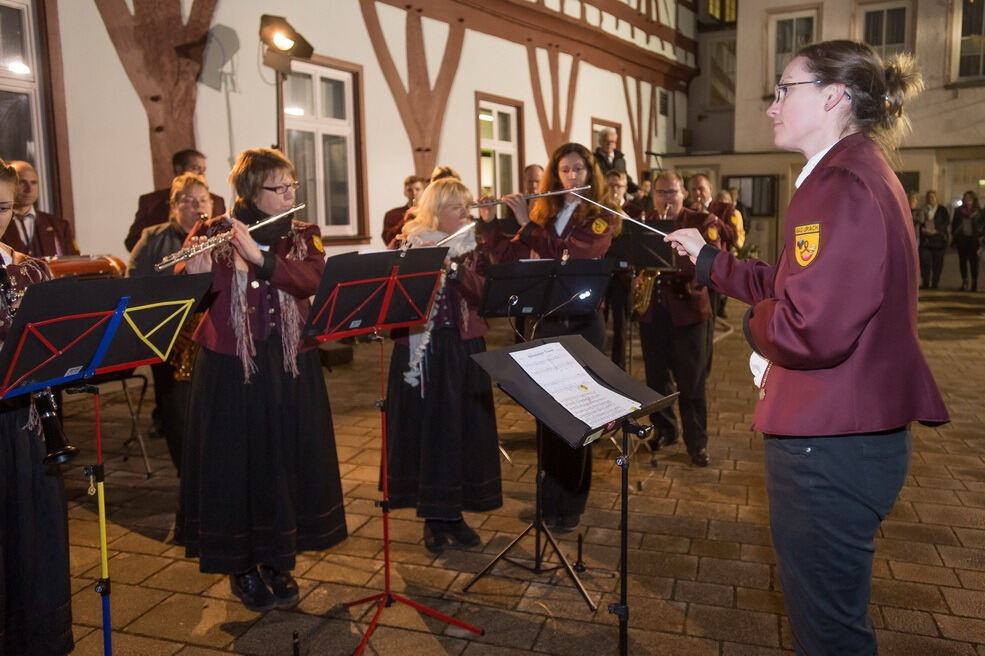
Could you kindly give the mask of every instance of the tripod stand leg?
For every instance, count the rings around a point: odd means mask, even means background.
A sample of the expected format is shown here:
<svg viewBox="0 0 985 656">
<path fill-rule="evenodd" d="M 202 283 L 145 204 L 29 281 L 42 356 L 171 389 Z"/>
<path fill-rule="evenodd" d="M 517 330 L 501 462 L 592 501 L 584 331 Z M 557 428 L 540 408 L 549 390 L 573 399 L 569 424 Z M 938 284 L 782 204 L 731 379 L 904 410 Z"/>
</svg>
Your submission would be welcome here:
<svg viewBox="0 0 985 656">
<path fill-rule="evenodd" d="M 463 587 L 463 591 L 467 591 L 470 587 L 487 573 L 488 573 L 497 562 L 503 559 L 510 550 L 519 543 L 519 541 L 529 533 L 536 525 L 532 523 L 501 551 L 479 572 Z"/>
<path fill-rule="evenodd" d="M 552 546 L 562 565 L 582 596 L 589 608 L 593 612 L 597 610 L 597 604 L 591 600 L 590 596 L 577 574 L 568 560 L 561 550 L 559 545 L 551 532 L 544 526 L 543 531 L 548 541 Z"/>
</svg>

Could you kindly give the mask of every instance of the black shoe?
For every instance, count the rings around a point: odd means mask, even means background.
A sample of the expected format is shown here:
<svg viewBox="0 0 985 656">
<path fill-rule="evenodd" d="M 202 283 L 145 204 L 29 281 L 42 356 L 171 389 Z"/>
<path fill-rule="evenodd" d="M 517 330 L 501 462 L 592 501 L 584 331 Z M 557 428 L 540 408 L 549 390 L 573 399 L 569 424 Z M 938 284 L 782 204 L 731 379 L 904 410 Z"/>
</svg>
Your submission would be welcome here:
<svg viewBox="0 0 985 656">
<path fill-rule="evenodd" d="M 446 536 L 440 525 L 442 523 L 437 520 L 425 520 L 423 535 L 424 544 L 428 551 L 435 554 L 442 554 L 446 541 Z"/>
<path fill-rule="evenodd" d="M 691 460 L 693 464 L 699 467 L 705 467 L 709 465 L 710 460 L 706 449 L 702 448 L 697 451 L 691 454 Z"/>
<path fill-rule="evenodd" d="M 230 575 L 231 592 L 239 598 L 247 609 L 258 612 L 270 610 L 276 606 L 277 601 L 272 593 L 265 584 L 256 568 L 243 573 Z"/>
<path fill-rule="evenodd" d="M 480 539 L 478 534 L 471 528 L 466 523 L 463 518 L 455 521 L 449 521 L 443 522 L 442 528 L 445 534 L 460 545 L 464 546 L 473 547 L 480 544 Z"/>
<path fill-rule="evenodd" d="M 572 515 L 562 515 L 559 522 L 554 527 L 557 532 L 564 533 L 574 531 L 580 524 L 580 514 L 574 514 Z"/>
<path fill-rule="evenodd" d="M 263 581 L 271 590 L 276 601 L 276 606 L 282 608 L 290 608 L 296 606 L 299 600 L 299 589 L 298 585 L 289 572 L 281 572 L 271 567 L 262 564 L 259 568 L 260 575 Z"/>
</svg>

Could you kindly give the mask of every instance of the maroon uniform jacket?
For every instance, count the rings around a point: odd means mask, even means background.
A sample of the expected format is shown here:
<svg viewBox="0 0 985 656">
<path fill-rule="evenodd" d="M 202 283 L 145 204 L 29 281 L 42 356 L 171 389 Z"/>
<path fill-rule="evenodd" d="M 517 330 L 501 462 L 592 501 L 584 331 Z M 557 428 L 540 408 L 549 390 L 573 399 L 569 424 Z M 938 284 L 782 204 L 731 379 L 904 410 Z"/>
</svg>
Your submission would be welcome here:
<svg viewBox="0 0 985 656">
<path fill-rule="evenodd" d="M 325 257 L 317 226 L 295 221 L 287 235 L 273 243 L 265 255 L 263 267 L 249 265 L 246 292 L 246 301 L 252 337 L 257 341 L 267 340 L 274 332 L 281 333 L 281 310 L 276 290 L 282 290 L 294 297 L 302 322 L 307 315 L 310 305 L 309 297 L 315 294 L 325 265 Z M 231 322 L 231 297 L 233 286 L 233 267 L 220 261 L 220 255 L 213 255 L 213 279 L 210 291 L 214 296 L 208 309 L 194 336 L 195 341 L 213 351 L 233 356 L 237 355 L 236 337 Z M 306 257 L 298 260 L 286 258 L 295 237 L 306 242 Z M 208 232 L 210 222 L 196 224 L 189 237 Z M 215 249 L 233 248 L 228 245 Z"/>
<path fill-rule="evenodd" d="M 384 216 L 383 226 L 381 234 L 384 245 L 389 245 L 399 233 L 405 222 L 406 212 L 411 208 L 410 203 L 403 206 L 397 207 L 387 211 Z"/>
<path fill-rule="evenodd" d="M 148 227 L 167 222 L 169 217 L 170 207 L 170 188 L 165 188 L 139 196 L 138 207 L 133 223 L 130 227 L 124 243 L 128 252 L 133 249 L 140 237 L 143 230 Z M 210 193 L 212 204 L 212 217 L 220 216 L 227 211 L 222 197 Z"/>
<path fill-rule="evenodd" d="M 24 244 L 16 223 L 16 218 L 12 219 L 7 229 L 0 238 L 2 242 L 11 246 L 14 250 L 28 255 L 32 257 L 40 257 L 62 255 L 79 255 L 79 250 L 75 241 L 71 225 L 66 220 L 46 212 L 36 211 L 34 233 L 30 244 Z"/>
<path fill-rule="evenodd" d="M 505 238 L 499 220 L 479 225 L 480 247 L 491 256 L 494 262 L 506 262 L 535 257 L 550 259 L 561 258 L 565 250 L 571 259 L 594 259 L 603 257 L 609 248 L 613 235 L 614 223 L 601 215 L 599 211 L 590 211 L 585 219 L 579 220 L 575 215 L 570 218 L 560 237 L 552 225 L 545 228 L 531 221 L 511 239 Z"/>
<path fill-rule="evenodd" d="M 676 258 L 677 271 L 672 273 L 659 273 L 654 283 L 653 295 L 650 307 L 639 320 L 643 323 L 651 323 L 653 304 L 661 303 L 668 308 L 674 326 L 687 326 L 696 324 L 711 318 L 712 314 L 708 291 L 704 284 L 699 284 L 695 277 L 695 267 L 686 256 Z M 708 243 L 718 248 L 722 247 L 722 222 L 713 214 L 683 208 L 674 220 L 677 228 L 697 228 L 702 234 Z M 655 209 L 647 218 L 648 223 L 661 218 Z"/>
<path fill-rule="evenodd" d="M 754 349 L 771 362 L 763 381 L 752 427 L 765 433 L 796 436 L 815 436 L 869 433 L 900 428 L 913 421 L 935 424 L 948 422 L 948 414 L 918 342 L 917 315 L 918 258 L 910 212 L 902 186 L 873 141 L 858 132 L 841 140 L 828 151 L 791 199 L 786 218 L 784 246 L 777 264 L 735 259 L 731 254 L 704 247 L 697 261 L 698 277 L 722 292 L 752 305 L 745 319 L 746 335 Z"/>
</svg>

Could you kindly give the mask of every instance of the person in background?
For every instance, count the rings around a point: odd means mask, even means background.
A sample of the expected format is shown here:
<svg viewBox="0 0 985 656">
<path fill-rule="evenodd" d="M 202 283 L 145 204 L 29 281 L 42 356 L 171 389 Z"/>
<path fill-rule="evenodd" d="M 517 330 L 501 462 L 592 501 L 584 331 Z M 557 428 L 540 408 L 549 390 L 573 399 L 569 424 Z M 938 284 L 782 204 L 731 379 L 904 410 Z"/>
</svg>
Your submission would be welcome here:
<svg viewBox="0 0 985 656">
<path fill-rule="evenodd" d="M 906 478 L 911 445 L 908 423 L 918 421 L 932 425 L 948 422 L 947 411 L 921 349 L 917 329 L 918 256 L 911 219 L 902 186 L 886 159 L 895 151 L 907 123 L 903 105 L 923 87 L 910 54 L 896 55 L 885 64 L 868 45 L 843 40 L 810 44 L 799 51 L 782 72 L 769 111 L 776 147 L 801 153 L 808 161 L 797 178 L 783 228 L 783 247 L 776 265 L 741 259 L 709 246 L 695 229 L 676 231 L 667 238 L 681 254 L 696 262 L 697 280 L 749 304 L 743 330 L 754 352 L 750 365 L 760 393 L 752 427 L 764 434 L 764 465 L 772 539 L 795 652 L 802 656 L 877 654 L 876 636 L 868 615 L 875 539 Z"/>
<path fill-rule="evenodd" d="M 138 208 L 133 222 L 124 241 L 127 252 L 131 251 L 140 237 L 144 228 L 159 224 L 168 222 L 170 214 L 170 186 L 142 195 L 138 200 Z M 206 172 L 206 157 L 200 152 L 193 149 L 186 149 L 174 153 L 172 157 L 172 165 L 174 177 L 186 172 L 190 172 L 204 177 Z M 212 205 L 212 217 L 220 216 L 226 213 L 225 201 L 219 196 L 211 193 Z"/>
<path fill-rule="evenodd" d="M 387 398 L 388 482 L 391 508 L 415 507 L 418 516 L 424 518 L 423 542 L 431 553 L 441 553 L 449 541 L 465 546 L 478 546 L 480 536 L 464 522 L 462 511 L 486 512 L 502 506 L 502 491 L 496 422 L 491 379 L 469 356 L 485 351 L 486 322 L 477 314 L 485 279 L 481 271 L 485 260 L 477 255 L 474 230 L 448 242 L 448 261 L 455 264 L 443 278 L 426 325 L 396 339 L 390 363 Z M 409 248 L 429 246 L 449 236 L 470 220 L 467 207 L 472 196 L 459 179 L 444 178 L 431 183 L 420 198 L 415 218 L 404 225 L 398 241 Z"/>
<path fill-rule="evenodd" d="M 946 208 L 936 205 L 936 193 L 928 192 L 928 206 L 933 200 L 933 207 L 921 205 L 919 192 L 913 192 L 910 199 L 911 217 L 915 224 L 918 243 L 922 288 L 938 289 L 949 238 L 948 234 L 950 221 Z"/>
<path fill-rule="evenodd" d="M 211 301 L 193 337 L 199 346 L 193 370 L 181 475 L 181 504 L 187 558 L 198 558 L 201 572 L 229 574 L 232 593 L 250 610 L 261 611 L 298 604 L 299 588 L 292 575 L 298 552 L 324 550 L 343 540 L 347 533 L 331 412 L 318 352 L 301 348 L 301 331 L 326 263 L 318 226 L 286 218 L 250 232 L 247 227 L 293 208 L 298 184 L 293 164 L 278 150 L 259 148 L 244 151 L 238 157 L 228 179 L 238 195 L 231 216 L 196 224 L 185 243 L 187 247 L 222 231 L 233 230 L 231 241 L 179 264 L 179 272 L 212 272 Z"/>
<path fill-rule="evenodd" d="M 630 319 L 633 275 L 631 269 L 621 269 L 617 268 L 613 270 L 610 284 L 606 294 L 606 316 L 611 315 L 612 325 L 612 345 L 611 360 L 621 368 L 625 368 L 626 350 L 626 328 Z M 627 175 L 621 171 L 611 170 L 606 176 L 606 182 L 609 192 L 609 199 L 612 205 L 631 218 L 642 220 L 644 213 L 642 209 L 636 202 L 635 197 L 627 194 Z M 623 235 L 617 238 L 631 239 L 631 235 Z"/>
<path fill-rule="evenodd" d="M 31 395 L 21 395 L 0 405 L 0 653 L 9 655 L 60 656 L 73 650 L 72 614 L 67 505 L 60 464 L 43 464 L 45 449 L 36 422 L 31 429 Z M 13 250 L 9 245 L 0 244 L 0 260 L 13 292 L 21 292 L 29 285 L 49 279 L 50 273 L 45 263 Z M 15 168 L 0 160 L 0 234 L 8 228 L 14 213 L 18 175 Z M 13 308 L 5 308 L 0 314 L 0 343 L 4 340 L 13 318 Z"/>
<path fill-rule="evenodd" d="M 128 277 L 173 275 L 173 269 L 157 272 L 154 266 L 166 256 L 180 250 L 186 238 L 199 222 L 211 216 L 211 196 L 205 179 L 197 174 L 186 172 L 174 178 L 171 189 L 169 222 L 145 228 L 130 255 Z M 151 366 L 156 406 L 152 415 L 158 432 L 165 437 L 171 459 L 180 477 L 181 471 L 183 438 L 185 431 L 191 366 L 193 362 L 194 348 L 190 333 L 198 323 L 190 318 L 176 342 L 172 359 Z M 176 539 L 180 542 L 183 526 L 180 521 L 176 525 Z"/>
<path fill-rule="evenodd" d="M 960 272 L 962 277 L 962 283 L 960 291 L 977 291 L 977 285 L 979 270 L 979 257 L 978 253 L 985 230 L 985 215 L 978 202 L 978 196 L 970 190 L 963 195 L 961 204 L 954 209 L 951 225 L 951 233 L 953 242 L 958 252 Z"/>
<path fill-rule="evenodd" d="M 18 184 L 13 219 L 2 234 L 0 241 L 32 257 L 41 257 L 80 254 L 74 237 L 71 224 L 63 218 L 37 209 L 36 205 L 39 194 L 39 179 L 36 171 L 30 163 L 23 161 L 13 161 L 9 163 L 18 173 Z"/>
<path fill-rule="evenodd" d="M 521 193 L 526 196 L 536 194 L 542 180 L 544 171 L 543 167 L 538 164 L 529 164 L 523 170 L 523 174 L 521 182 Z M 503 234 L 510 237 L 514 236 L 519 231 L 521 227 L 510 209 L 507 205 L 504 209 L 504 214 L 503 218 L 499 219 Z M 528 209 L 533 204 L 534 198 L 527 201 Z M 524 321 L 521 316 L 518 321 Z"/>
<path fill-rule="evenodd" d="M 389 244 L 399 232 L 405 221 L 405 216 L 410 209 L 415 206 L 417 199 L 423 191 L 427 183 L 425 179 L 415 175 L 405 177 L 403 185 L 403 193 L 407 201 L 404 205 L 388 210 L 384 216 L 383 225 L 381 236 L 384 244 Z"/>
<path fill-rule="evenodd" d="M 594 153 L 598 165 L 602 173 L 606 174 L 612 170 L 617 170 L 627 174 L 627 188 L 629 193 L 636 194 L 637 186 L 628 172 L 624 153 L 617 149 L 619 138 L 618 131 L 613 127 L 606 127 L 598 132 L 598 146 Z"/>
<path fill-rule="evenodd" d="M 478 227 L 479 248 L 496 262 L 515 261 L 534 257 L 560 259 L 565 252 L 573 259 L 594 259 L 603 257 L 620 225 L 619 218 L 569 194 L 560 194 L 536 198 L 529 210 L 525 199 L 518 193 L 502 198 L 514 214 L 522 229 L 511 239 L 505 236 L 490 207 L 480 208 L 482 223 Z M 542 426 L 541 463 L 546 474 L 542 490 L 544 522 L 561 531 L 571 531 L 578 527 L 590 491 L 592 468 L 591 445 L 575 449 L 545 426 Z M 538 192 L 557 191 L 585 186 L 592 187 L 580 193 L 602 204 L 610 204 L 603 176 L 591 152 L 579 143 L 567 143 L 554 150 Z M 552 315 L 540 320 L 535 338 L 580 334 L 595 347 L 602 349 L 605 331 L 600 311 L 585 315 L 564 316 Z"/>
<path fill-rule="evenodd" d="M 635 199 L 636 203 L 642 208 L 645 214 L 649 214 L 653 209 L 653 203 L 651 194 L 652 184 L 649 171 L 644 171 L 646 177 L 642 177 L 639 183 Z"/>
<path fill-rule="evenodd" d="M 743 218 L 743 233 L 747 233 L 750 229 L 750 224 L 749 224 L 751 213 L 750 207 L 742 201 L 739 187 L 728 187 L 728 190 L 736 209 Z"/>
</svg>

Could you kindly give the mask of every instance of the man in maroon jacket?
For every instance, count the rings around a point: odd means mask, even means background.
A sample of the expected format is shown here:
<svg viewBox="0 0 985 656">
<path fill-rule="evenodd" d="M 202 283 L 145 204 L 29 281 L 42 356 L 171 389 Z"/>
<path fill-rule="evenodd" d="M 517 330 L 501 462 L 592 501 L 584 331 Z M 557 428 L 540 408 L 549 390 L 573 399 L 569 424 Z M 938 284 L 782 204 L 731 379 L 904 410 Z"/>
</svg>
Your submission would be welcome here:
<svg viewBox="0 0 985 656">
<path fill-rule="evenodd" d="M 9 164 L 16 169 L 18 174 L 18 186 L 15 199 L 14 216 L 0 240 L 18 251 L 34 257 L 65 255 L 79 255 L 79 250 L 75 241 L 71 225 L 63 218 L 36 209 L 36 204 L 39 194 L 39 181 L 37 173 L 33 166 L 25 161 L 13 161 Z"/>
<path fill-rule="evenodd" d="M 427 185 L 427 179 L 414 175 L 405 177 L 403 193 L 407 200 L 406 204 L 390 209 L 385 213 L 381 235 L 384 245 L 388 245 L 400 232 L 407 218 L 406 212 L 414 207 L 418 198 Z"/>
<path fill-rule="evenodd" d="M 124 243 L 129 252 L 133 249 L 145 228 L 162 223 L 166 223 L 169 219 L 170 205 L 170 186 L 142 195 L 138 201 L 138 207 L 133 224 L 130 227 Z M 172 157 L 172 165 L 175 178 L 188 171 L 204 177 L 206 170 L 206 157 L 200 152 L 193 149 L 186 149 L 176 152 Z M 226 212 L 226 207 L 222 198 L 214 194 L 210 194 L 212 201 L 212 217 L 219 216 Z"/>
<path fill-rule="evenodd" d="M 672 393 L 671 372 L 677 384 L 678 404 L 685 443 L 692 462 L 701 468 L 708 465 L 707 441 L 706 370 L 710 324 L 712 313 L 707 288 L 697 283 L 694 276 L 694 267 L 687 258 L 678 258 L 674 273 L 658 273 L 655 279 L 649 307 L 639 319 L 641 344 L 648 386 L 664 395 Z M 664 171 L 653 182 L 654 211 L 646 218 L 648 223 L 664 217 L 674 221 L 677 227 L 698 228 L 708 243 L 721 247 L 722 223 L 715 215 L 693 211 L 683 207 L 685 195 L 682 178 L 674 171 Z M 668 408 L 650 415 L 655 431 L 650 442 L 655 446 L 673 444 L 677 438 L 677 424 L 672 409 Z"/>
</svg>

